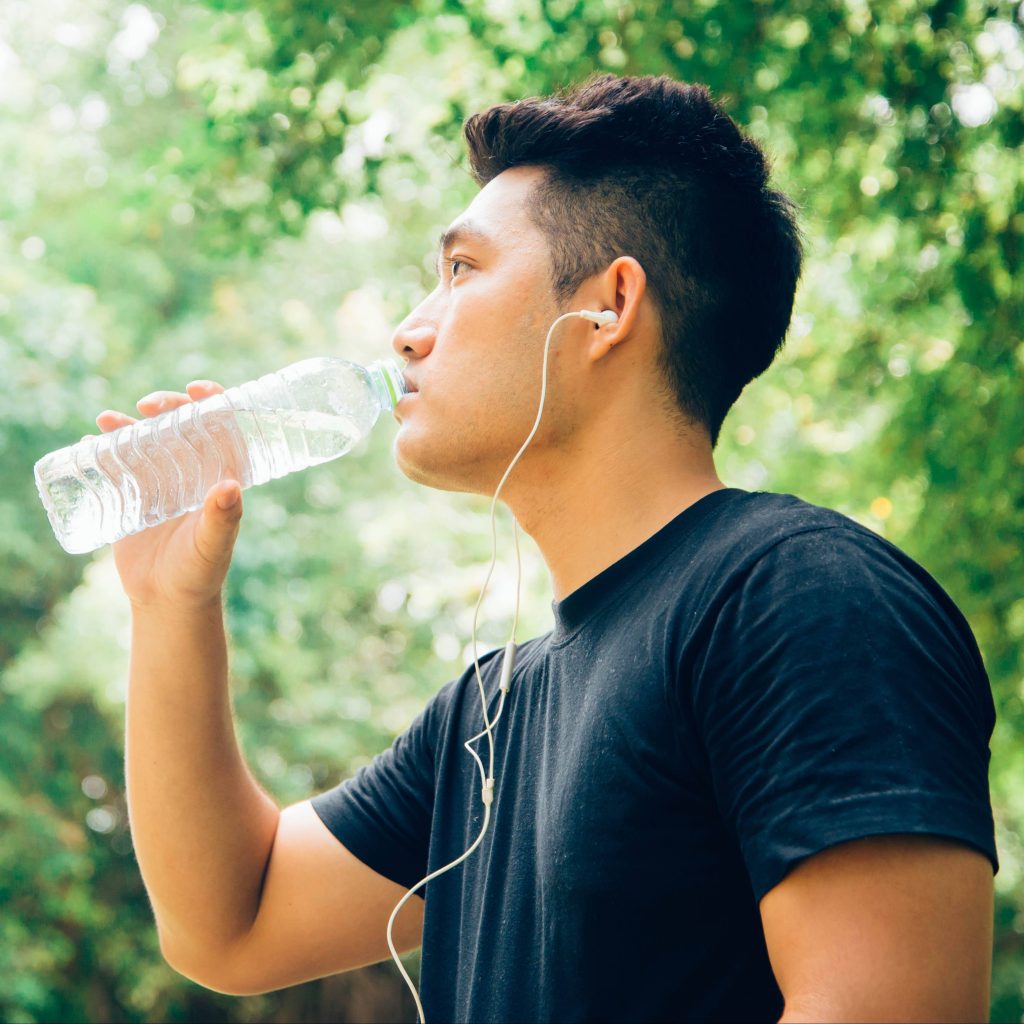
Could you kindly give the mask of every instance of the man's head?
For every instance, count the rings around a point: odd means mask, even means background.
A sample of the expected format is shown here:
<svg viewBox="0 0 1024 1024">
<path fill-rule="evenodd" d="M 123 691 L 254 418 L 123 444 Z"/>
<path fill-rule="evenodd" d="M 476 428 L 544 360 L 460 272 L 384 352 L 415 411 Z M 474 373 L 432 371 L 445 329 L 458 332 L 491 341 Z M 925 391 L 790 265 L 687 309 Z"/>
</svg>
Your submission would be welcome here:
<svg viewBox="0 0 1024 1024">
<path fill-rule="evenodd" d="M 791 204 L 768 187 L 764 156 L 709 99 L 706 89 L 665 80 L 605 77 L 559 97 L 500 105 L 470 119 L 465 126 L 471 160 L 482 189 L 442 238 L 437 286 L 398 327 L 392 345 L 411 361 L 406 375 L 419 391 L 395 409 L 402 426 L 394 444 L 397 463 L 412 480 L 444 489 L 490 494 L 529 431 L 537 411 L 545 334 L 558 314 L 582 308 L 613 309 L 620 319 L 612 326 L 565 321 L 552 342 L 544 418 L 509 486 L 549 482 L 629 439 L 650 451 L 651 430 L 710 454 L 724 416 L 746 383 L 766 368 L 783 343 L 802 257 Z"/>
<path fill-rule="evenodd" d="M 563 95 L 496 106 L 467 120 L 465 132 L 475 178 L 483 185 L 514 167 L 539 167 L 545 172 L 531 195 L 530 217 L 548 240 L 552 291 L 565 310 L 582 283 L 621 256 L 633 256 L 643 268 L 661 326 L 660 367 L 683 418 L 704 426 L 714 447 L 724 417 L 746 384 L 766 369 L 783 345 L 803 257 L 793 205 L 785 195 L 768 187 L 768 165 L 763 153 L 710 98 L 705 86 L 683 84 L 667 78 L 621 78 L 605 75 Z"/>
</svg>

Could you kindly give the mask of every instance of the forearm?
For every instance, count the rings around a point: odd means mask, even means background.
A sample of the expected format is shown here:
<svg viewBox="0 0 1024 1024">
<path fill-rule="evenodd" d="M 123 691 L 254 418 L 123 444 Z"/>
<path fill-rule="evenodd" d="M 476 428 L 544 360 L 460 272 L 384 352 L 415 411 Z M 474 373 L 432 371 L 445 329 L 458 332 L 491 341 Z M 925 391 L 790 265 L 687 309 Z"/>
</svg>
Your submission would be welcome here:
<svg viewBox="0 0 1024 1024">
<path fill-rule="evenodd" d="M 163 948 L 194 952 L 221 950 L 246 930 L 255 918 L 265 868 L 277 828 L 279 808 L 255 783 L 242 757 L 234 733 L 227 679 L 227 653 L 220 602 L 200 611 L 134 609 L 126 730 L 126 773 L 128 806 L 136 856 L 155 911 Z"/>
</svg>

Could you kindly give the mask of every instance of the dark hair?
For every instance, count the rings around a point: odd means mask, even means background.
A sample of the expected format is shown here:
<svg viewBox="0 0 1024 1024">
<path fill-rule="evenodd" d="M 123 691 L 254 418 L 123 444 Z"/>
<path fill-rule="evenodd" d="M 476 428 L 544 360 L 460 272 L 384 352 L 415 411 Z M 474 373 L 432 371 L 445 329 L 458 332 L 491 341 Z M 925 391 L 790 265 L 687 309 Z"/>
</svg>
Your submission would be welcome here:
<svg viewBox="0 0 1024 1024">
<path fill-rule="evenodd" d="M 765 154 L 711 98 L 705 85 L 679 83 L 667 77 L 619 77 L 606 74 L 559 95 L 498 105 L 469 118 L 464 127 L 473 174 L 481 185 L 514 166 L 541 165 L 548 173 L 531 198 L 531 215 L 550 243 L 554 292 L 560 303 L 568 300 L 585 280 L 622 255 L 632 255 L 643 266 L 663 330 L 659 362 L 676 405 L 685 417 L 705 425 L 715 446 L 724 417 L 747 383 L 766 370 L 784 343 L 801 268 L 802 248 L 794 203 L 782 193 L 768 187 L 769 166 Z"/>
</svg>

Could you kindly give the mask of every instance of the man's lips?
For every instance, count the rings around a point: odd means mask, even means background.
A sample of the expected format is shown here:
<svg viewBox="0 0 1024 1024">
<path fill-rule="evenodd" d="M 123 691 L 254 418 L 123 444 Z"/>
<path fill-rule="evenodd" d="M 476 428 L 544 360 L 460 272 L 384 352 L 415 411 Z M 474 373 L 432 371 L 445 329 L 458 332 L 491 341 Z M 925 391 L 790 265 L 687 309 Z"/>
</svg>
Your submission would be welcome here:
<svg viewBox="0 0 1024 1024">
<path fill-rule="evenodd" d="M 407 385 L 408 389 L 399 399 L 395 404 L 394 409 L 397 416 L 398 410 L 409 406 L 418 395 L 418 389 L 410 385 Z"/>
</svg>

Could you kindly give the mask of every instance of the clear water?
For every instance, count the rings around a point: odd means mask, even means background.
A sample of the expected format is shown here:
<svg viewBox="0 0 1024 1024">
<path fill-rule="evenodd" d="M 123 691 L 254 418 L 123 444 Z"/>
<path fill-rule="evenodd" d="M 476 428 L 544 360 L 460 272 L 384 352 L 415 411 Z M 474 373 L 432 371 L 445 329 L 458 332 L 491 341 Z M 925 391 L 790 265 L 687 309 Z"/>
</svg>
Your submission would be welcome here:
<svg viewBox="0 0 1024 1024">
<path fill-rule="evenodd" d="M 236 388 L 225 395 L 190 404 L 168 413 L 107 434 L 83 439 L 79 444 L 49 454 L 36 465 L 36 482 L 55 533 L 66 552 L 83 553 L 200 507 L 209 488 L 221 479 L 234 478 L 245 488 L 343 456 L 369 428 L 350 417 L 319 411 L 269 408 L 241 400 Z"/>
</svg>

